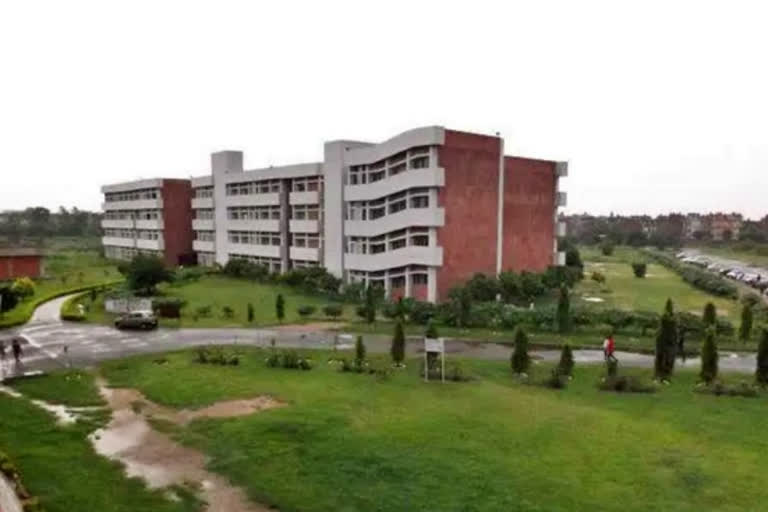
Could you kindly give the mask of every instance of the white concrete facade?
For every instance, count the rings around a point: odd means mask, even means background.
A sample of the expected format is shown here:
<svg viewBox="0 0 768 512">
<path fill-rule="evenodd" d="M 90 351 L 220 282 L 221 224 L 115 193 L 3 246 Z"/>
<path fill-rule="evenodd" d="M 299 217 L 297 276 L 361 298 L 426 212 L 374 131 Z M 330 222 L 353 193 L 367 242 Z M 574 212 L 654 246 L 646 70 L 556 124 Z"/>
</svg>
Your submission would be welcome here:
<svg viewBox="0 0 768 512">
<path fill-rule="evenodd" d="M 325 143 L 322 162 L 270 167 L 246 170 L 241 151 L 223 151 L 211 154 L 210 172 L 190 179 L 193 239 L 192 248 L 202 265 L 225 265 L 231 258 L 245 258 L 280 272 L 310 265 L 319 265 L 346 281 L 380 283 L 389 291 L 402 288 L 406 297 L 416 293 L 430 301 L 437 300 L 439 269 L 452 260 L 439 243 L 441 229 L 446 228 L 446 210 L 438 202 L 446 185 L 446 168 L 453 173 L 454 167 L 443 167 L 438 157 L 446 139 L 446 130 L 438 125 L 408 131 L 380 143 L 340 140 Z M 104 202 L 104 245 L 116 248 L 115 254 L 128 255 L 133 251 L 162 251 L 164 246 L 163 197 L 150 191 L 163 187 L 163 180 L 155 179 L 106 186 L 101 189 L 109 199 Z M 558 179 L 568 175 L 568 163 L 559 162 L 555 164 L 556 181 L 552 264 L 562 264 L 565 255 L 558 251 L 557 238 L 565 236 L 564 225 L 557 220 L 557 209 L 567 204 L 567 194 L 559 189 Z M 496 272 L 501 272 L 504 225 L 504 192 L 505 160 L 502 141 L 499 159 L 498 217 L 495 227 L 497 241 L 491 249 L 496 251 Z M 161 213 L 156 217 L 122 217 L 125 211 Z M 132 237 L 122 237 L 128 230 L 136 234 Z"/>
<path fill-rule="evenodd" d="M 158 255 L 163 253 L 165 246 L 164 242 L 163 199 L 162 194 L 163 180 L 158 178 L 134 181 L 103 186 L 101 190 L 104 195 L 103 209 L 104 215 L 101 225 L 104 231 L 102 242 L 106 257 L 127 260 L 139 253 L 145 253 Z"/>
</svg>

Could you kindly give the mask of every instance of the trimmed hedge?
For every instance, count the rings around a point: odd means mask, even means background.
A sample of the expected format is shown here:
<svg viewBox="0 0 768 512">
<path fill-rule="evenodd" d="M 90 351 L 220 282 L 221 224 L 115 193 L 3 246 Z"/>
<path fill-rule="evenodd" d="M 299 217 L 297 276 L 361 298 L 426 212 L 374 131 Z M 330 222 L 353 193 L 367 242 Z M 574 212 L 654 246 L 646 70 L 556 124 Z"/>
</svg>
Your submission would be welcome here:
<svg viewBox="0 0 768 512">
<path fill-rule="evenodd" d="M 108 287 L 123 282 L 122 278 L 121 280 L 112 280 L 85 286 L 78 286 L 57 291 L 47 295 L 35 297 L 32 300 L 20 302 L 15 309 L 5 312 L 2 318 L 0 318 L 0 328 L 11 327 L 22 325 L 28 322 L 37 307 L 42 304 L 56 298 L 71 294 L 90 290 L 94 288 Z M 22 316 L 15 316 L 7 319 L 7 315 L 20 311 L 23 310 Z"/>
<path fill-rule="evenodd" d="M 656 262 L 666 267 L 681 276 L 683 280 L 695 287 L 712 294 L 723 297 L 734 299 L 738 298 L 738 288 L 724 278 L 716 274 L 689 264 L 682 263 L 673 256 L 654 250 L 646 249 L 642 252 Z"/>
</svg>

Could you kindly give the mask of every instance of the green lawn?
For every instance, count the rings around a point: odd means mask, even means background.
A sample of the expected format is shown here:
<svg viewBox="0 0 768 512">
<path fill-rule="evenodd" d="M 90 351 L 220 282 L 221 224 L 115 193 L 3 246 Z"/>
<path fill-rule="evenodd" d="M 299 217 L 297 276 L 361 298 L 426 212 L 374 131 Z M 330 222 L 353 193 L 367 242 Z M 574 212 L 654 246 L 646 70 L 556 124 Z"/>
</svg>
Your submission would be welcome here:
<svg viewBox="0 0 768 512">
<path fill-rule="evenodd" d="M 579 303 L 633 310 L 653 311 L 661 313 L 667 298 L 672 298 L 677 310 L 701 314 L 706 303 L 710 301 L 716 304 L 718 314 L 733 321 L 738 320 L 740 308 L 737 302 L 708 294 L 687 284 L 676 274 L 658 264 L 648 264 L 646 278 L 636 278 L 629 263 L 585 261 L 585 278 L 574 289 L 574 305 Z M 598 271 L 606 277 L 606 283 L 601 285 L 591 279 L 593 271 Z M 584 298 L 600 298 L 603 302 L 587 302 Z"/>
<path fill-rule="evenodd" d="M 78 291 L 91 286 L 114 282 L 122 279 L 115 266 L 110 262 L 102 258 L 95 251 L 63 251 L 51 254 L 45 257 L 43 261 L 45 277 L 37 280 L 35 294 L 31 297 L 24 300 L 13 309 L 4 313 L 0 314 L 0 327 L 6 327 L 21 324 L 28 320 L 38 305 L 55 297 Z"/>
<path fill-rule="evenodd" d="M 325 362 L 327 354 L 315 353 L 317 367 L 309 372 L 265 368 L 264 351 L 246 350 L 238 368 L 193 364 L 191 352 L 171 353 L 167 366 L 150 363 L 155 356 L 106 363 L 102 371 L 114 385 L 137 387 L 152 400 L 175 407 L 203 406 L 218 400 L 269 393 L 289 403 L 287 407 L 237 419 L 196 421 L 175 435 L 210 455 L 210 468 L 246 488 L 253 500 L 276 505 L 282 511 L 531 511 L 641 511 L 762 510 L 768 497 L 766 482 L 768 440 L 760 428 L 768 404 L 765 395 L 752 399 L 706 396 L 692 393 L 696 375 L 688 372 L 677 375 L 672 385 L 653 395 L 622 395 L 596 391 L 601 368 L 577 367 L 575 379 L 565 392 L 514 382 L 505 362 L 464 361 L 477 380 L 469 383 L 422 383 L 415 360 L 390 380 L 381 381 L 369 375 L 341 374 Z M 540 367 L 534 374 L 543 375 L 548 369 Z"/>
<path fill-rule="evenodd" d="M 240 327 L 274 325 L 279 323 L 276 314 L 276 300 L 278 294 L 282 294 L 285 301 L 285 324 L 331 320 L 323 315 L 322 308 L 331 302 L 321 296 L 308 295 L 295 288 L 271 284 L 265 284 L 219 275 L 206 275 L 195 281 L 181 284 L 161 285 L 159 291 L 165 297 L 181 298 L 186 301 L 181 320 L 172 320 L 162 319 L 160 324 L 172 327 Z M 104 312 L 101 297 L 94 303 L 90 303 L 90 298 L 85 298 L 81 301 L 88 307 L 87 320 L 91 322 L 111 324 L 115 316 Z M 303 305 L 316 306 L 315 314 L 303 320 L 296 310 Z M 194 319 L 196 310 L 209 305 L 211 309 L 211 315 Z M 346 306 L 341 320 L 349 320 L 355 315 L 352 306 Z M 252 303 L 254 310 L 254 321 L 249 324 L 247 317 L 247 303 Z M 222 310 L 226 305 L 234 310 L 234 315 L 227 319 Z"/>
<path fill-rule="evenodd" d="M 38 497 L 47 512 L 97 511 L 102 512 L 196 512 L 200 509 L 196 499 L 182 491 L 177 492 L 182 501 L 170 501 L 163 490 L 149 491 L 140 480 L 125 477 L 121 466 L 95 453 L 87 439 L 88 434 L 108 420 L 106 412 L 90 413 L 88 419 L 69 426 L 57 425 L 53 416 L 24 399 L 12 398 L 0 392 L 0 449 L 9 455 L 20 471 L 24 484 L 32 494 Z M 14 387 L 31 398 L 44 399 L 73 406 L 102 404 L 89 374 L 78 372 L 68 372 L 38 379 L 15 383 Z"/>
</svg>

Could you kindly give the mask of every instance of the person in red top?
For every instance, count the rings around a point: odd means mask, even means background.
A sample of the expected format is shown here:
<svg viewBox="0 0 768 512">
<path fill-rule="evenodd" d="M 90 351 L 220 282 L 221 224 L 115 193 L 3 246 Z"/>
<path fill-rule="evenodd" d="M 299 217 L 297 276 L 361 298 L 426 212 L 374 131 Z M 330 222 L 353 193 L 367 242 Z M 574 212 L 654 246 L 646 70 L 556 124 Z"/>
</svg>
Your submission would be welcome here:
<svg viewBox="0 0 768 512">
<path fill-rule="evenodd" d="M 617 360 L 614 354 L 615 348 L 615 343 L 611 332 L 606 338 L 603 343 L 604 356 L 606 361 L 616 362 Z"/>
</svg>

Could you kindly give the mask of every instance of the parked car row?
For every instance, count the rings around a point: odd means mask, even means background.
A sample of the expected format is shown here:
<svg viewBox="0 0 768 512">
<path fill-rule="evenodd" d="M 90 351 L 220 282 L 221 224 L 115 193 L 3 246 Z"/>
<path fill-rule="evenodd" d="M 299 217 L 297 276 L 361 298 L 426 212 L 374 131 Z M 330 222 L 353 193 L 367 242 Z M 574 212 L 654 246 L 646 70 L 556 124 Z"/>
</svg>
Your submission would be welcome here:
<svg viewBox="0 0 768 512">
<path fill-rule="evenodd" d="M 696 265 L 723 276 L 735 280 L 752 287 L 764 295 L 768 297 L 768 269 L 750 266 L 738 261 L 724 259 L 692 251 L 682 251 L 675 256 L 684 263 Z"/>
</svg>

